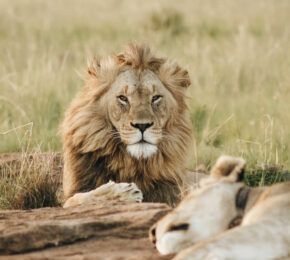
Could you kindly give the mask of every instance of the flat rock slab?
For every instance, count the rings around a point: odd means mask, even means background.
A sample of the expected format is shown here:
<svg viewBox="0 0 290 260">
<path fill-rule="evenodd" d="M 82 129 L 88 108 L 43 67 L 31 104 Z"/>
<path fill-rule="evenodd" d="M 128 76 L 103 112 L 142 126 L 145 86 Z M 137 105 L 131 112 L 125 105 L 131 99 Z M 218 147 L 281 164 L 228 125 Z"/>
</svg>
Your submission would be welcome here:
<svg viewBox="0 0 290 260">
<path fill-rule="evenodd" d="M 170 210 L 165 204 L 150 203 L 99 202 L 98 204 L 82 205 L 65 209 L 61 208 L 45 208 L 30 210 L 14 210 L 0 211 L 0 259 L 171 259 L 173 256 L 160 256 L 148 238 L 148 231 L 151 225 Z"/>
</svg>

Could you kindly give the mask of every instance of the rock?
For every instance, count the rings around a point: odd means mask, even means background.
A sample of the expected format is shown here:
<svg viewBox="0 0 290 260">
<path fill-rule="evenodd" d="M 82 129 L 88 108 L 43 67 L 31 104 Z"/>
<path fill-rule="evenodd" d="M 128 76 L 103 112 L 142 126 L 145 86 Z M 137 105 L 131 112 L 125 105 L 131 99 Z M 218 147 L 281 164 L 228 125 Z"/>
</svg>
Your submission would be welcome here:
<svg viewBox="0 0 290 260">
<path fill-rule="evenodd" d="M 0 211 L 0 255 L 0 259 L 115 259 L 169 259 L 173 256 L 160 256 L 148 238 L 148 231 L 151 225 L 170 210 L 165 204 L 150 203 L 101 202 L 97 204 L 82 205 L 65 209 L 59 207 L 51 208 L 44 208 L 29 210 L 12 210 Z"/>
<path fill-rule="evenodd" d="M 58 207 L 33 209 L 29 210 L 0 210 L 0 259 L 10 260 L 15 259 L 77 259 L 150 259 L 171 259 L 173 256 L 160 256 L 149 240 L 148 233 L 150 226 L 170 210 L 165 204 L 151 203 L 101 202 L 97 204 L 82 205 L 65 209 Z M 30 154 L 13 153 L 0 155 L 0 172 L 10 168 L 9 174 L 19 174 L 20 170 L 28 165 L 44 165 L 44 171 L 53 176 L 58 184 L 61 193 L 62 158 L 60 153 L 38 153 Z"/>
</svg>

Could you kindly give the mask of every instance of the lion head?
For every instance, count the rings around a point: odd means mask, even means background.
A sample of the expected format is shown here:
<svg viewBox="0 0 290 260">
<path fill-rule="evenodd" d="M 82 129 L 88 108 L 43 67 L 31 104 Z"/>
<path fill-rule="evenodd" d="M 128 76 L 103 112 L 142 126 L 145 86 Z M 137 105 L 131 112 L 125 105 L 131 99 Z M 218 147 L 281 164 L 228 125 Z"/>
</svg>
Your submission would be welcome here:
<svg viewBox="0 0 290 260">
<path fill-rule="evenodd" d="M 126 145 L 126 149 L 133 157 L 140 158 L 148 158 L 158 151 L 158 144 L 162 142 L 163 134 L 163 130 L 165 130 L 165 126 L 177 105 L 172 94 L 167 89 L 155 73 L 150 70 L 146 70 L 138 72 L 133 69 L 129 69 L 120 73 L 111 87 L 106 96 L 108 101 L 108 114 L 109 118 L 120 137 L 120 140 Z"/>
<path fill-rule="evenodd" d="M 104 183 L 111 179 L 115 181 L 135 182 L 144 194 L 145 200 L 171 202 L 176 194 L 177 186 L 181 184 L 185 168 L 187 156 L 192 140 L 190 124 L 188 118 L 186 102 L 186 91 L 190 83 L 189 76 L 186 70 L 182 69 L 175 63 L 163 58 L 156 58 L 147 46 L 132 44 L 127 46 L 121 54 L 108 56 L 99 60 L 95 59 L 88 69 L 88 75 L 86 79 L 86 85 L 80 93 L 72 103 L 66 114 L 62 130 L 64 149 L 64 192 L 67 197 L 78 191 L 86 191 Z M 168 189 L 172 185 L 172 190 Z"/>
</svg>

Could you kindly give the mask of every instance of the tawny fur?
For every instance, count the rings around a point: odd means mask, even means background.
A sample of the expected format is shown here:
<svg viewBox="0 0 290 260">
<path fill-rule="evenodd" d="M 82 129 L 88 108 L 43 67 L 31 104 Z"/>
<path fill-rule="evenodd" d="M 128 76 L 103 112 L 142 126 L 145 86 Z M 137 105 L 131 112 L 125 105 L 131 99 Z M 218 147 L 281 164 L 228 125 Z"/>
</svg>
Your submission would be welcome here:
<svg viewBox="0 0 290 260">
<path fill-rule="evenodd" d="M 182 69 L 175 63 L 163 58 L 155 57 L 147 46 L 132 44 L 127 46 L 121 54 L 109 56 L 98 61 L 94 60 L 89 68 L 85 86 L 73 101 L 65 115 L 65 119 L 61 128 L 64 154 L 64 175 L 63 179 L 64 195 L 66 199 L 78 192 L 90 191 L 111 180 L 117 182 L 134 182 L 143 193 L 144 201 L 165 202 L 172 205 L 179 200 L 180 189 L 183 185 L 186 172 L 186 163 L 192 142 L 192 134 L 186 103 L 186 88 L 191 84 L 186 70 Z M 149 70 L 156 74 L 173 96 L 177 105 L 174 112 L 162 130 L 169 138 L 163 138 L 158 145 L 158 152 L 146 159 L 137 159 L 131 156 L 126 150 L 126 145 L 120 141 L 117 131 L 109 120 L 105 104 L 108 96 L 104 97 L 106 92 L 110 91 L 110 86 L 115 80 L 118 75 L 129 69 L 133 69 L 139 72 Z"/>
<path fill-rule="evenodd" d="M 265 259 L 270 260 L 287 259 L 290 255 L 290 223 L 289 219 L 290 211 L 290 182 L 279 183 L 269 187 L 261 187 L 249 188 L 241 181 L 245 162 L 242 158 L 235 158 L 223 155 L 218 161 L 211 171 L 210 177 L 201 182 L 201 187 L 190 194 L 170 213 L 164 217 L 153 226 L 150 232 L 151 239 L 162 254 L 179 253 L 174 259 L 183 260 L 194 260 L 213 259 L 224 260 L 228 259 L 243 260 Z"/>
</svg>

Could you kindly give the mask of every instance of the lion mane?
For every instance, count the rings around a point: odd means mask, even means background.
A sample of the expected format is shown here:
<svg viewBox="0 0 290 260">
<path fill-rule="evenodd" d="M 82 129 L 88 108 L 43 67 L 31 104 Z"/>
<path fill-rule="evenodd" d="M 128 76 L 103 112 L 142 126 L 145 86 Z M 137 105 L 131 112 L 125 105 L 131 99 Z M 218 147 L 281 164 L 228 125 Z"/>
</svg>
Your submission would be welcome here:
<svg viewBox="0 0 290 260">
<path fill-rule="evenodd" d="M 86 85 L 75 98 L 66 112 L 64 121 L 61 128 L 64 157 L 64 164 L 63 183 L 65 200 L 78 192 L 89 191 L 111 180 L 118 182 L 134 182 L 142 190 L 144 197 L 144 201 L 157 202 L 165 202 L 172 205 L 180 199 L 180 189 L 183 185 L 186 172 L 186 163 L 190 149 L 193 143 L 191 125 L 188 115 L 188 109 L 186 103 L 186 89 L 191 84 L 187 71 L 179 67 L 176 63 L 164 58 L 155 57 L 147 45 L 129 44 L 121 54 L 108 56 L 99 60 L 94 59 L 88 69 L 88 73 L 85 79 Z M 118 133 L 110 121 L 103 105 L 102 98 L 118 75 L 129 68 L 137 71 L 150 70 L 155 73 L 174 98 L 177 104 L 175 113 L 170 117 L 163 130 L 164 136 L 158 146 L 158 151 L 153 155 L 147 158 L 134 158 L 126 150 L 125 146 L 118 137 Z"/>
</svg>

